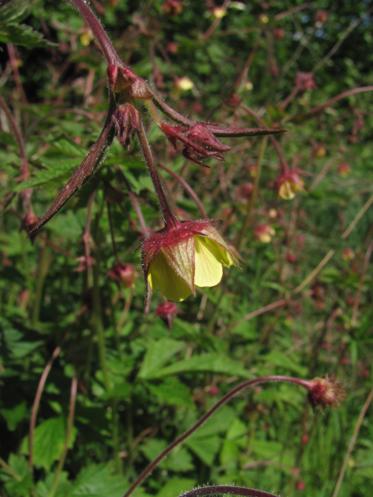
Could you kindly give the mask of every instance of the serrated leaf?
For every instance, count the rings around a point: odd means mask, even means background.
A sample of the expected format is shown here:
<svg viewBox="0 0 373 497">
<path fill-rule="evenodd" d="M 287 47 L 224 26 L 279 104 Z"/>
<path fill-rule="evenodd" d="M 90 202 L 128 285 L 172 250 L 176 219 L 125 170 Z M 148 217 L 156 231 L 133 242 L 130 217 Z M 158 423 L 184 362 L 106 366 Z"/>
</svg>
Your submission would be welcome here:
<svg viewBox="0 0 373 497">
<path fill-rule="evenodd" d="M 65 420 L 61 417 L 57 417 L 48 419 L 37 426 L 34 433 L 34 465 L 37 467 L 43 468 L 48 471 L 54 462 L 58 460 L 64 448 L 65 434 Z M 27 444 L 25 439 L 22 447 L 23 451 L 27 451 Z M 70 447 L 74 444 L 75 430 L 72 439 L 71 437 Z"/>
<path fill-rule="evenodd" d="M 238 376 L 244 378 L 248 378 L 250 375 L 246 369 L 237 361 L 235 361 L 223 355 L 212 353 L 205 353 L 207 354 L 196 355 L 187 359 L 179 361 L 172 365 L 152 372 L 152 378 L 160 378 L 166 376 L 182 373 L 188 373 L 207 372 L 225 374 L 232 376 Z"/>
<path fill-rule="evenodd" d="M 75 481 L 69 497 L 101 497 L 105 496 L 116 497 L 121 497 L 126 489 L 127 482 L 123 476 L 117 474 L 115 475 L 111 466 L 102 464 L 98 465 L 99 464 L 86 467 L 80 472 Z"/>
<path fill-rule="evenodd" d="M 163 404 L 180 406 L 189 407 L 193 404 L 193 400 L 189 388 L 177 379 L 172 377 L 173 378 L 167 378 L 161 383 L 157 385 L 149 385 L 148 387 L 152 395 L 156 396 L 159 402 Z"/>
<path fill-rule="evenodd" d="M 152 341 L 149 345 L 139 372 L 139 378 L 144 379 L 148 379 L 157 377 L 157 373 L 161 367 L 165 365 L 174 355 L 185 347 L 185 343 L 166 338 L 156 341 Z"/>
<path fill-rule="evenodd" d="M 193 488 L 195 484 L 195 480 L 184 478 L 172 478 L 168 479 L 166 483 L 162 488 L 156 495 L 156 497 L 176 497 L 182 493 Z"/>
<path fill-rule="evenodd" d="M 205 464 L 209 466 L 213 463 L 214 459 L 218 452 L 221 444 L 221 440 L 219 436 L 212 436 L 208 437 L 193 437 L 185 442 L 185 443 Z"/>
</svg>

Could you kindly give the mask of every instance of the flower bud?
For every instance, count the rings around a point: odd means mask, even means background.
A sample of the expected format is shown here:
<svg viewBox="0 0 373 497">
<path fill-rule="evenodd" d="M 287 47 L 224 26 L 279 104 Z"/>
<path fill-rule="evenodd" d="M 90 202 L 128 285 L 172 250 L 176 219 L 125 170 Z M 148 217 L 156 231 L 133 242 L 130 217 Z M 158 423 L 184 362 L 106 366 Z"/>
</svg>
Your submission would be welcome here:
<svg viewBox="0 0 373 497">
<path fill-rule="evenodd" d="M 342 162 L 344 163 L 339 164 L 338 169 L 337 169 L 340 176 L 345 177 L 349 175 L 351 171 L 351 169 L 348 163 Z"/>
<path fill-rule="evenodd" d="M 168 14 L 174 16 L 178 15 L 182 12 L 183 8 L 183 4 L 182 0 L 165 0 L 162 5 L 162 9 L 165 14 Z"/>
<path fill-rule="evenodd" d="M 228 267 L 236 263 L 237 259 L 234 249 L 227 244 L 213 226 L 209 220 L 177 222 L 174 226 L 167 226 L 144 240 L 142 248 L 143 269 L 147 285 L 152 289 L 156 289 L 168 299 L 174 301 L 181 301 L 195 293 L 195 287 L 213 287 L 220 283 L 223 273 L 223 266 Z"/>
<path fill-rule="evenodd" d="M 320 25 L 324 24 L 327 21 L 328 17 L 328 12 L 324 10 L 317 10 L 315 14 L 315 22 Z"/>
<path fill-rule="evenodd" d="M 108 272 L 108 276 L 115 281 L 119 283 L 123 284 L 124 287 L 128 288 L 132 287 L 136 278 L 136 272 L 135 268 L 132 264 L 128 263 L 116 263 Z"/>
<path fill-rule="evenodd" d="M 124 146 L 128 145 L 134 131 L 139 130 L 140 126 L 140 118 L 138 110 L 130 103 L 126 103 L 118 106 L 113 115 L 113 121 L 115 129 L 116 134 L 120 143 Z"/>
<path fill-rule="evenodd" d="M 354 251 L 349 247 L 345 247 L 342 251 L 342 259 L 348 262 L 354 259 L 355 255 Z"/>
<path fill-rule="evenodd" d="M 300 91 L 304 91 L 311 90 L 316 88 L 316 83 L 314 79 L 314 75 L 312 73 L 308 72 L 297 72 L 296 77 L 295 84 L 296 88 Z"/>
<path fill-rule="evenodd" d="M 254 189 L 254 185 L 250 182 L 247 182 L 240 185 L 236 188 L 235 193 L 236 196 L 240 201 L 247 202 L 247 200 L 251 198 Z"/>
<path fill-rule="evenodd" d="M 174 319 L 177 314 L 178 310 L 176 305 L 174 302 L 166 301 L 166 302 L 159 304 L 156 310 L 156 315 L 160 317 L 166 324 L 170 329 L 171 327 Z"/>
<path fill-rule="evenodd" d="M 273 34 L 276 40 L 282 40 L 285 36 L 285 30 L 282 28 L 278 27 L 273 30 Z"/>
</svg>

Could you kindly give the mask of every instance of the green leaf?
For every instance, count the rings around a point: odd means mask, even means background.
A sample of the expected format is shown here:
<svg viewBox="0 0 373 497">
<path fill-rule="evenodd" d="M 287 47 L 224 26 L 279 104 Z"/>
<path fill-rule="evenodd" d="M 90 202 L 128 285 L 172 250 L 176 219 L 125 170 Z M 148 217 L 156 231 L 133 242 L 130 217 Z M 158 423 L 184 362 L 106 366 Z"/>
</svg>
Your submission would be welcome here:
<svg viewBox="0 0 373 497">
<path fill-rule="evenodd" d="M 208 466 L 211 466 L 219 450 L 221 443 L 221 438 L 218 436 L 211 436 L 209 437 L 192 437 L 184 443 Z"/>
<path fill-rule="evenodd" d="M 176 497 L 182 493 L 193 488 L 195 484 L 195 480 L 184 478 L 172 478 L 168 479 L 166 483 L 162 488 L 156 495 L 156 497 Z"/>
<path fill-rule="evenodd" d="M 181 360 L 171 366 L 152 371 L 152 378 L 160 378 L 166 376 L 182 373 L 188 373 L 207 372 L 225 374 L 232 376 L 238 376 L 244 378 L 248 378 L 250 375 L 246 369 L 242 367 L 240 363 L 229 358 L 224 355 L 212 353 L 205 353 L 207 354 L 196 355 L 188 359 Z"/>
<path fill-rule="evenodd" d="M 34 463 L 36 467 L 40 467 L 49 470 L 54 462 L 58 460 L 62 453 L 64 447 L 65 435 L 65 420 L 61 417 L 54 418 L 51 418 L 43 422 L 35 428 L 34 439 Z M 22 451 L 27 451 L 27 441 L 25 440 L 22 447 Z M 73 446 L 75 432 L 70 443 L 70 447 Z"/>
<path fill-rule="evenodd" d="M 126 489 L 127 485 L 127 482 L 123 476 L 116 474 L 115 476 L 113 469 L 110 465 L 99 464 L 95 465 L 91 465 L 85 468 L 80 472 L 75 481 L 72 489 L 68 496 L 69 497 L 101 497 L 105 496 L 110 497 L 121 497 Z"/>
<path fill-rule="evenodd" d="M 157 385 L 149 385 L 148 387 L 152 395 L 156 396 L 159 402 L 163 404 L 189 407 L 193 404 L 193 400 L 189 388 L 182 383 L 176 378 L 166 378 L 163 382 Z"/>
<path fill-rule="evenodd" d="M 164 365 L 176 354 L 185 347 L 185 343 L 166 338 L 159 340 L 150 342 L 138 375 L 142 379 L 147 379 L 156 378 L 159 370 Z"/>
<path fill-rule="evenodd" d="M 9 430 L 14 431 L 19 423 L 26 418 L 28 411 L 24 401 L 9 409 L 4 408 L 0 410 L 0 413 L 6 421 Z"/>
</svg>

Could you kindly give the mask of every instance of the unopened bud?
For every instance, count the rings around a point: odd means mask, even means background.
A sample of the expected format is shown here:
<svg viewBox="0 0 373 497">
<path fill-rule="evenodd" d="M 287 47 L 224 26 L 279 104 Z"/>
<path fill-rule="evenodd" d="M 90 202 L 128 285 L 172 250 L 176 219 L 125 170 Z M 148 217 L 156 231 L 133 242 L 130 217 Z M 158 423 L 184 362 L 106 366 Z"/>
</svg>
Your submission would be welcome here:
<svg viewBox="0 0 373 497">
<path fill-rule="evenodd" d="M 119 283 L 123 284 L 124 287 L 128 288 L 132 287 L 136 278 L 136 272 L 135 268 L 132 264 L 128 263 L 116 263 L 108 272 L 108 276 L 115 281 Z"/>
<path fill-rule="evenodd" d="M 165 303 L 159 304 L 156 310 L 156 314 L 167 324 L 168 328 L 171 328 L 174 319 L 177 314 L 178 311 L 177 306 L 174 302 L 166 301 Z"/>
<path fill-rule="evenodd" d="M 340 176 L 345 177 L 349 175 L 351 171 L 351 169 L 348 163 L 344 162 L 338 165 L 338 172 Z"/>
</svg>

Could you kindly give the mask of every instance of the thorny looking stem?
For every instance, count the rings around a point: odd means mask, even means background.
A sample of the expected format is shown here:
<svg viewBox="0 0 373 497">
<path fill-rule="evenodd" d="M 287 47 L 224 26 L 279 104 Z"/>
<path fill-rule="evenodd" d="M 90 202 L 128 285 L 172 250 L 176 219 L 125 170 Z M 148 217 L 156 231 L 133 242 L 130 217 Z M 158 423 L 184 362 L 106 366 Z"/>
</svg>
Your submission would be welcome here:
<svg viewBox="0 0 373 497">
<path fill-rule="evenodd" d="M 24 138 L 20 129 L 17 124 L 15 119 L 5 101 L 3 97 L 0 96 L 0 107 L 4 112 L 7 118 L 10 127 L 13 133 L 17 143 L 21 160 L 20 174 L 19 181 L 26 181 L 30 177 L 29 164 L 28 159 L 26 153 L 26 148 Z M 28 188 L 21 192 L 21 197 L 23 202 L 23 206 L 24 214 L 28 213 L 32 210 L 31 203 L 32 189 Z"/>
<path fill-rule="evenodd" d="M 151 176 L 152 181 L 158 197 L 160 205 L 164 218 L 166 226 L 175 226 L 178 222 L 176 218 L 172 212 L 167 199 L 165 195 L 163 187 L 155 164 L 153 155 L 146 134 L 142 121 L 140 121 L 140 126 L 138 132 L 138 136 L 142 151 Z"/>
<path fill-rule="evenodd" d="M 284 119 L 284 123 L 287 122 L 296 122 L 301 121 L 310 117 L 312 117 L 320 113 L 327 108 L 332 106 L 339 101 L 350 96 L 362 93 L 373 91 L 373 85 L 369 85 L 371 86 L 358 87 L 351 89 L 345 91 L 341 93 L 321 104 L 315 107 L 306 113 L 298 115 L 290 116 Z"/>
<path fill-rule="evenodd" d="M 44 369 L 39 381 L 36 392 L 32 408 L 31 413 L 29 428 L 28 447 L 29 445 L 29 467 L 32 468 L 33 466 L 33 446 L 34 432 L 41 399 L 45 384 L 54 362 L 61 352 L 61 349 L 58 345 L 54 350 L 50 359 Z"/>
<path fill-rule="evenodd" d="M 159 167 L 164 170 L 174 178 L 179 183 L 190 196 L 194 201 L 203 217 L 207 219 L 208 215 L 203 205 L 203 204 L 196 193 L 186 180 L 181 176 L 176 173 L 167 167 L 159 163 Z"/>
<path fill-rule="evenodd" d="M 178 497 L 199 497 L 207 495 L 217 495 L 222 494 L 237 495 L 245 497 L 276 497 L 274 494 L 264 491 L 256 489 L 231 485 L 213 485 L 207 486 L 199 487 L 183 493 Z"/>
<path fill-rule="evenodd" d="M 235 243 L 237 250 L 239 250 L 245 234 L 249 225 L 255 203 L 258 195 L 262 164 L 267 144 L 267 138 L 263 138 L 263 139 L 260 145 L 257 163 L 256 162 L 257 167 L 254 187 L 253 191 L 250 197 L 247 202 L 246 212 L 244 220 L 242 226 Z"/>
<path fill-rule="evenodd" d="M 310 389 L 310 383 L 309 381 L 287 376 L 265 376 L 243 382 L 232 389 L 217 402 L 193 425 L 190 428 L 180 435 L 149 464 L 140 474 L 125 493 L 122 497 L 129 497 L 133 492 L 152 472 L 159 464 L 175 447 L 179 445 L 200 427 L 220 408 L 241 392 L 254 386 L 266 383 L 277 383 L 281 382 L 290 383 L 300 386 L 308 390 Z"/>
<path fill-rule="evenodd" d="M 143 213 L 137 196 L 132 192 L 129 192 L 129 196 L 131 204 L 135 212 L 139 222 L 142 235 L 145 237 L 148 237 L 150 232 L 149 228 L 147 227 Z"/>
<path fill-rule="evenodd" d="M 98 18 L 96 16 L 85 0 L 71 0 L 72 4 L 77 8 L 84 19 L 89 26 L 103 53 L 109 65 L 122 64 L 120 65 L 124 66 L 118 54 L 113 46 L 111 41 Z"/>
</svg>

